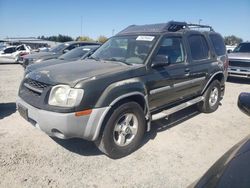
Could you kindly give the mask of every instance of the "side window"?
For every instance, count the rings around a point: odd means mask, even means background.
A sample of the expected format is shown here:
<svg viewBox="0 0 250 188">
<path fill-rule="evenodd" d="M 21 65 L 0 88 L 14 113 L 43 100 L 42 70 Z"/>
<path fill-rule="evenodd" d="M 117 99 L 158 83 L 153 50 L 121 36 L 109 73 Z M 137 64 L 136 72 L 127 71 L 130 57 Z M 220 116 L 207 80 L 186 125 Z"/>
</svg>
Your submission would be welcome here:
<svg viewBox="0 0 250 188">
<path fill-rule="evenodd" d="M 161 43 L 160 48 L 157 54 L 157 55 L 161 55 L 168 56 L 168 58 L 171 64 L 175 64 L 179 63 L 184 62 L 184 51 L 183 44 L 181 38 L 177 37 L 166 37 Z"/>
<path fill-rule="evenodd" d="M 16 51 L 26 50 L 25 49 L 24 45 L 22 45 L 18 47 L 17 46 Z"/>
<path fill-rule="evenodd" d="M 211 40 L 215 50 L 216 55 L 219 56 L 224 55 L 226 54 L 226 50 L 225 46 L 224 41 L 220 35 L 216 34 L 210 34 L 209 37 Z"/>
<path fill-rule="evenodd" d="M 67 49 L 69 51 L 75 48 L 75 46 L 76 48 L 78 44 L 73 44 L 69 46 L 65 49 Z"/>
<path fill-rule="evenodd" d="M 201 60 L 208 59 L 209 57 L 209 48 L 205 38 L 204 37 L 204 36 L 198 34 L 196 35 L 192 35 L 188 37 L 188 41 L 190 46 L 192 59 L 195 60 Z"/>
<path fill-rule="evenodd" d="M 11 53 L 15 52 L 15 47 L 11 47 L 13 48 L 6 48 L 4 51 L 4 53 Z"/>
</svg>

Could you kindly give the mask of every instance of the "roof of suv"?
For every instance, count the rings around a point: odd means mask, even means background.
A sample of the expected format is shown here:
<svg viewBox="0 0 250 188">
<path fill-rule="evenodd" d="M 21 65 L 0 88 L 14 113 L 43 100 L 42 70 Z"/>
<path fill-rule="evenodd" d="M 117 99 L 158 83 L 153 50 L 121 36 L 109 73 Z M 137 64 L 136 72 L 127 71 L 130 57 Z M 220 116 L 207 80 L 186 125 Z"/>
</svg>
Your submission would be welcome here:
<svg viewBox="0 0 250 188">
<path fill-rule="evenodd" d="M 139 25 L 131 25 L 126 28 L 118 33 L 117 35 L 135 34 L 138 33 L 152 33 L 159 34 L 167 32 L 175 32 L 185 30 L 190 30 L 198 28 L 207 28 L 211 30 L 209 31 L 214 31 L 212 27 L 207 25 L 191 24 L 187 24 L 186 22 L 182 22 L 170 21 L 171 22 L 155 24 Z"/>
</svg>

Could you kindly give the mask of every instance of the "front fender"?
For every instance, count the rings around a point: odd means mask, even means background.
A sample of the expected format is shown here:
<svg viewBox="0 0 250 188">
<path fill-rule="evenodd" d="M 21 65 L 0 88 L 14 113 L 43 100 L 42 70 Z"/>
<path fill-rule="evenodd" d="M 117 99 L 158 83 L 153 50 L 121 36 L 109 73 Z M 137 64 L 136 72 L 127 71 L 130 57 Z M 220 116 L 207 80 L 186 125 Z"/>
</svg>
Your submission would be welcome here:
<svg viewBox="0 0 250 188">
<path fill-rule="evenodd" d="M 144 83 L 137 79 L 127 79 L 129 80 L 124 80 L 116 82 L 107 87 L 104 91 L 99 99 L 96 104 L 96 107 L 112 106 L 113 105 L 120 100 L 127 97 L 134 95 L 140 95 L 144 97 L 146 94 L 147 96 L 146 89 Z"/>
</svg>

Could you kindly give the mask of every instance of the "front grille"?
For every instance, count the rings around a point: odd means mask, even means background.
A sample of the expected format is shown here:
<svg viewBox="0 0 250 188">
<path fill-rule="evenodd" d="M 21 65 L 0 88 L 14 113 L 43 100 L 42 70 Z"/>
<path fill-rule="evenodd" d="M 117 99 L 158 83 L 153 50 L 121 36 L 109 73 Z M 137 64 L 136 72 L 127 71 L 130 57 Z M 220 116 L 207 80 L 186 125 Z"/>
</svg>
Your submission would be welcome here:
<svg viewBox="0 0 250 188">
<path fill-rule="evenodd" d="M 250 60 L 249 62 L 245 61 L 240 61 L 232 60 L 234 61 L 230 60 L 229 61 L 229 66 L 238 67 L 249 67 L 250 69 Z"/>
<path fill-rule="evenodd" d="M 25 80 L 23 84 L 28 90 L 30 92 L 34 94 L 35 95 L 41 95 L 44 90 L 45 89 L 51 85 L 47 84 L 37 81 L 33 80 L 28 78 L 28 79 Z"/>
<path fill-rule="evenodd" d="M 45 83 L 44 83 L 30 79 L 28 77 L 28 80 L 27 78 L 25 82 L 34 87 L 40 89 L 44 89 L 50 85 Z"/>
</svg>

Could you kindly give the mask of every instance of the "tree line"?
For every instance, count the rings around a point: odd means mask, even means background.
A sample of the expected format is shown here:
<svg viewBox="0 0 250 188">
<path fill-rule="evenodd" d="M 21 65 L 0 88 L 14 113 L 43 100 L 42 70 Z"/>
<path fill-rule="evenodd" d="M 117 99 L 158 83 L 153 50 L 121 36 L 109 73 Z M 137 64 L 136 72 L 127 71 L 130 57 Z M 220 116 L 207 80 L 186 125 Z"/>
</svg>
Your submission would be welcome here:
<svg viewBox="0 0 250 188">
<path fill-rule="evenodd" d="M 36 38 L 43 40 L 53 41 L 58 42 L 62 42 L 75 41 L 73 40 L 80 41 L 88 41 L 95 42 L 93 41 L 103 43 L 109 39 L 107 37 L 103 35 L 99 36 L 96 40 L 91 38 L 87 36 L 80 36 L 75 38 L 75 39 L 69 36 L 65 35 L 58 34 L 60 35 L 56 36 L 48 36 L 48 37 L 41 35 L 43 36 L 39 36 Z"/>
<path fill-rule="evenodd" d="M 81 41 L 94 41 L 103 43 L 109 39 L 107 37 L 103 35 L 99 36 L 96 40 L 87 36 L 79 36 L 75 38 L 75 39 L 69 36 L 65 35 L 58 34 L 60 35 L 56 36 L 52 36 L 46 37 L 42 35 L 43 36 L 38 36 L 38 39 L 46 40 L 50 41 L 61 42 L 74 41 L 72 40 Z M 224 39 L 226 45 L 236 45 L 242 42 L 243 40 L 240 38 L 234 35 L 230 35 L 232 36 L 225 36 Z"/>
</svg>

